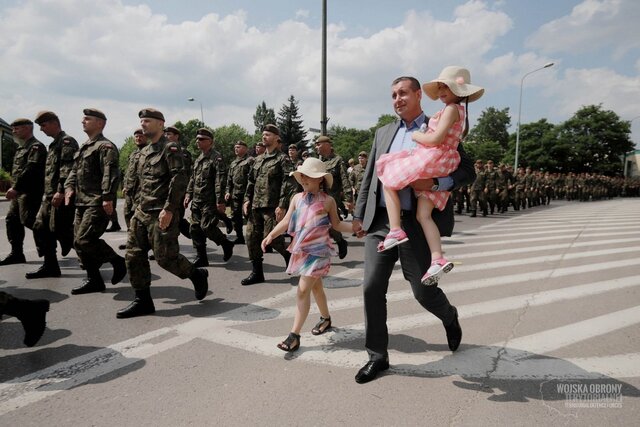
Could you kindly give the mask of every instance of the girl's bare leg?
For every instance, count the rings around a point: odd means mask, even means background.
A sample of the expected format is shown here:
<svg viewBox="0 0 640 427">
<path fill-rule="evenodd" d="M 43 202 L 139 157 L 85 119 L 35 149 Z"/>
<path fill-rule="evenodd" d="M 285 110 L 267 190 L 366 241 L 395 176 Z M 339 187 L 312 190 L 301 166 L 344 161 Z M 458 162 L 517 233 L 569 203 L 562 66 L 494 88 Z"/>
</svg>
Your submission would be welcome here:
<svg viewBox="0 0 640 427">
<path fill-rule="evenodd" d="M 431 216 L 434 205 L 432 201 L 427 196 L 419 196 L 418 200 L 417 219 L 421 226 L 425 235 L 431 254 L 432 261 L 442 257 L 442 251 L 440 233 L 438 228 Z"/>
<path fill-rule="evenodd" d="M 384 194 L 389 221 L 390 229 L 401 229 L 401 205 L 399 196 L 397 191 L 388 189 L 387 187 L 383 187 Z"/>
<path fill-rule="evenodd" d="M 330 318 L 330 315 L 326 295 L 324 291 L 322 279 L 318 277 L 312 289 L 315 301 L 321 316 L 324 318 Z"/>
<path fill-rule="evenodd" d="M 309 276 L 301 276 L 300 279 L 297 291 L 296 300 L 297 309 L 295 314 L 292 332 L 299 334 L 303 325 L 308 315 L 310 308 L 310 294 L 318 278 L 316 278 Z"/>
</svg>

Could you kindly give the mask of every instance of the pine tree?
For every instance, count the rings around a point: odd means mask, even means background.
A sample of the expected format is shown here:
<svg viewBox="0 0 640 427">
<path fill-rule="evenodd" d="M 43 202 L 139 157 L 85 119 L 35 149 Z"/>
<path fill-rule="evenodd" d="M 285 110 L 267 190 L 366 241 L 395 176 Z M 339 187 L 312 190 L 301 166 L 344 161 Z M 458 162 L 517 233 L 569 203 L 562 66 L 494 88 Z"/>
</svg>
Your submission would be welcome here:
<svg viewBox="0 0 640 427">
<path fill-rule="evenodd" d="M 256 109 L 256 112 L 253 116 L 254 123 L 255 127 L 255 134 L 260 135 L 265 125 L 270 124 L 276 124 L 276 119 L 274 109 L 270 108 L 267 108 L 265 101 L 263 101 L 262 104 L 258 105 Z"/>
<path fill-rule="evenodd" d="M 305 149 L 307 133 L 303 127 L 303 119 L 299 116 L 298 103 L 292 94 L 288 100 L 288 104 L 284 104 L 278 113 L 277 124 L 280 131 L 280 136 L 284 151 L 290 144 L 296 144 L 299 149 Z"/>
</svg>

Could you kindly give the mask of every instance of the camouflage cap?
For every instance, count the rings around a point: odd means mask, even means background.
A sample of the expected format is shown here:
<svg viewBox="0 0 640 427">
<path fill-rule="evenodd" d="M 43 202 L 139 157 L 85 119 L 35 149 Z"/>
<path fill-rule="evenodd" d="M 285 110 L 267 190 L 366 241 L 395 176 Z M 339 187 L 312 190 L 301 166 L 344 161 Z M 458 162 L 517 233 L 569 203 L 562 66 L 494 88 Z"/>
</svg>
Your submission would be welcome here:
<svg viewBox="0 0 640 427">
<path fill-rule="evenodd" d="M 153 108 L 147 108 L 140 110 L 138 114 L 139 118 L 151 118 L 159 120 L 164 122 L 165 120 L 163 113 Z"/>
<path fill-rule="evenodd" d="M 58 116 L 53 112 L 49 111 L 40 111 L 36 116 L 35 120 L 33 121 L 39 125 L 48 121 L 55 120 L 59 120 Z"/>
<path fill-rule="evenodd" d="M 264 126 L 263 131 L 271 132 L 272 133 L 279 136 L 280 134 L 280 132 L 277 126 L 273 124 L 268 124 Z"/>
<path fill-rule="evenodd" d="M 96 117 L 106 121 L 107 119 L 105 114 L 101 111 L 94 108 L 85 108 L 82 113 L 86 116 Z"/>
<path fill-rule="evenodd" d="M 10 125 L 12 127 L 26 125 L 33 125 L 33 123 L 30 119 L 26 118 L 17 118 L 19 119 L 15 119 Z"/>
<path fill-rule="evenodd" d="M 213 141 L 213 134 L 209 129 L 205 128 L 199 128 L 196 134 L 196 139 L 212 139 Z"/>
</svg>

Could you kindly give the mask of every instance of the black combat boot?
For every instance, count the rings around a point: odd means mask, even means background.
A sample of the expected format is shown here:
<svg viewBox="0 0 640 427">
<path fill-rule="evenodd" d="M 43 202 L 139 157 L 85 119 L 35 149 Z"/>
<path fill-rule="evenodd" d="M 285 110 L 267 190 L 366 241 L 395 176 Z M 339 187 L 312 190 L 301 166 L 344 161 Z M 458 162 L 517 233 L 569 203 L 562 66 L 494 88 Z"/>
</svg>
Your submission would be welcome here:
<svg viewBox="0 0 640 427">
<path fill-rule="evenodd" d="M 15 317 L 21 321 L 25 334 L 23 342 L 26 346 L 31 347 L 37 343 L 43 334 L 46 326 L 46 314 L 49 310 L 50 304 L 48 300 L 41 299 L 39 300 L 28 300 L 16 298 L 10 298 L 5 309 L 5 313 Z"/>
<path fill-rule="evenodd" d="M 17 264 L 26 263 L 26 259 L 22 250 L 13 250 L 12 248 L 12 250 L 4 259 L 0 260 L 0 266 Z"/>
<path fill-rule="evenodd" d="M 99 292 L 103 292 L 105 289 L 105 285 L 100 273 L 99 269 L 94 267 L 92 268 L 87 267 L 87 279 L 84 280 L 80 286 L 72 289 L 71 292 L 72 295 L 76 295 Z"/>
<path fill-rule="evenodd" d="M 55 254 L 51 255 L 45 255 L 43 265 L 38 269 L 34 271 L 26 273 L 25 276 L 28 279 L 45 278 L 49 278 L 60 277 L 61 273 L 57 259 L 56 255 Z"/>
<path fill-rule="evenodd" d="M 231 234 L 232 233 L 234 229 L 232 220 L 227 216 L 223 214 L 222 219 L 226 227 L 226 232 L 227 234 Z"/>
<path fill-rule="evenodd" d="M 229 260 L 233 254 L 234 243 L 227 239 L 226 239 L 222 242 L 223 254 L 223 259 L 225 262 Z"/>
<path fill-rule="evenodd" d="M 260 283 L 264 282 L 265 280 L 263 272 L 263 262 L 261 258 L 260 260 L 256 260 L 252 261 L 252 271 L 249 276 L 242 280 L 241 283 L 244 286 Z"/>
<path fill-rule="evenodd" d="M 339 259 L 343 259 L 346 257 L 348 249 L 347 241 L 343 239 L 341 239 L 341 240 L 337 242 Z"/>
<path fill-rule="evenodd" d="M 209 266 L 208 258 L 207 255 L 206 246 L 199 246 L 197 247 L 196 248 L 197 254 L 195 259 L 193 263 L 195 267 L 204 267 Z"/>
<path fill-rule="evenodd" d="M 155 313 L 155 307 L 150 294 L 150 286 L 143 289 L 135 291 L 135 300 L 125 308 L 116 313 L 116 318 L 122 319 L 148 315 Z"/>
<path fill-rule="evenodd" d="M 208 271 L 203 268 L 195 268 L 193 272 L 189 278 L 192 282 L 194 287 L 195 292 L 195 296 L 197 300 L 202 300 L 206 296 L 208 289 Z"/>
<path fill-rule="evenodd" d="M 179 223 L 179 227 L 180 233 L 188 239 L 191 239 L 190 227 L 190 223 L 189 222 L 186 218 L 182 218 Z"/>
<path fill-rule="evenodd" d="M 472 210 L 471 213 L 470 217 L 475 217 L 477 216 L 477 212 L 476 210 Z"/>
<path fill-rule="evenodd" d="M 125 259 L 117 254 L 116 257 L 110 261 L 113 267 L 113 273 L 111 283 L 115 285 L 121 281 L 125 276 L 127 272 L 126 267 Z"/>
</svg>

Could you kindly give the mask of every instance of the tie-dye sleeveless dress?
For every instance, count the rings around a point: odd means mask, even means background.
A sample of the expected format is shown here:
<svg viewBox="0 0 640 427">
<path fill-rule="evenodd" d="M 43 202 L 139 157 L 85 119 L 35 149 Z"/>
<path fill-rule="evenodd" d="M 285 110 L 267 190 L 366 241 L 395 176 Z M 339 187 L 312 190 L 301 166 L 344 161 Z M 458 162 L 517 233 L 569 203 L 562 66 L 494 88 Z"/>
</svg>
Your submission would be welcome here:
<svg viewBox="0 0 640 427">
<path fill-rule="evenodd" d="M 329 234 L 331 226 L 329 216 L 325 209 L 325 202 L 329 196 L 323 192 L 314 193 L 304 192 L 297 202 L 296 207 L 289 224 L 288 234 L 292 236 L 292 241 L 287 249 L 292 255 L 287 268 L 287 273 L 294 275 L 318 277 L 323 277 L 328 274 L 330 267 L 330 257 L 337 254 Z"/>
</svg>

